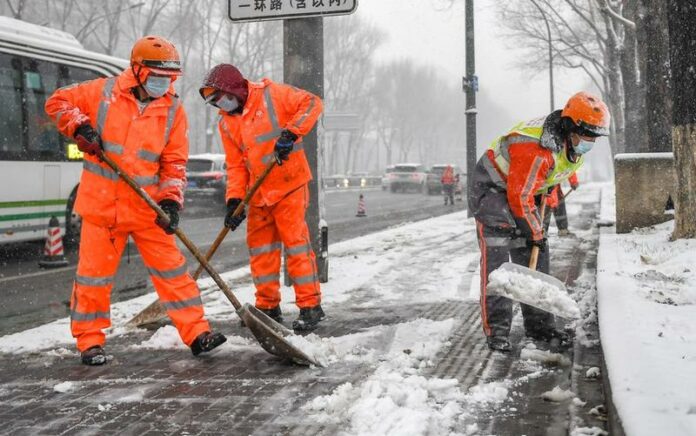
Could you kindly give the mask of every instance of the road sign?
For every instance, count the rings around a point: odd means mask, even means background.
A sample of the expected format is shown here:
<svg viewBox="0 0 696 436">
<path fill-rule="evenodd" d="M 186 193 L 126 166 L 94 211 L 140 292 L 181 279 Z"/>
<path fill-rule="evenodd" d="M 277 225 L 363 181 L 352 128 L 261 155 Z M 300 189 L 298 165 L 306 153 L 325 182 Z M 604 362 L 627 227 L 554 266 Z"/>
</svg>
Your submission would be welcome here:
<svg viewBox="0 0 696 436">
<path fill-rule="evenodd" d="M 274 20 L 283 19 L 300 18 L 317 16 L 350 14 L 356 10 L 358 0 L 228 0 L 228 17 L 235 22 Z"/>
<path fill-rule="evenodd" d="M 362 123 L 358 114 L 352 113 L 326 112 L 322 118 L 322 127 L 327 131 L 343 131 L 358 130 L 362 127 Z"/>
</svg>

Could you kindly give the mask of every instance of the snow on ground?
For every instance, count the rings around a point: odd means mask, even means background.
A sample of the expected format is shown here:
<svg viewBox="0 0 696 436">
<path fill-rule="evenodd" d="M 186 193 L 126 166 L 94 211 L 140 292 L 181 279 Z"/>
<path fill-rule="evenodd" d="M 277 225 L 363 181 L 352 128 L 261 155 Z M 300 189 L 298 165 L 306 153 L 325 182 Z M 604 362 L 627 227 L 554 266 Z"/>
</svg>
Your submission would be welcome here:
<svg viewBox="0 0 696 436">
<path fill-rule="evenodd" d="M 313 421 L 320 423 L 342 424 L 343 434 L 356 435 L 400 435 L 449 434 L 455 430 L 461 434 L 473 434 L 478 430 L 475 425 L 464 425 L 465 418 L 471 416 L 469 406 L 484 403 L 496 403 L 506 400 L 509 390 L 501 383 L 478 386 L 469 393 L 463 392 L 456 379 L 429 378 L 423 375 L 424 370 L 433 366 L 432 358 L 445 343 L 454 326 L 454 320 L 436 321 L 420 319 L 390 327 L 395 329 L 390 348 L 374 362 L 379 364 L 370 377 L 358 385 L 347 383 L 341 385 L 328 395 L 317 397 L 303 407 Z"/>
<path fill-rule="evenodd" d="M 406 224 L 331 245 L 330 282 L 322 285 L 323 305 L 329 317 L 331 306 L 353 299 L 364 307 L 379 307 L 392 301 L 427 302 L 466 298 L 470 283 L 463 284 L 461 273 L 471 261 L 478 258 L 478 250 L 470 250 L 475 240 L 474 221 L 466 217 L 466 212 L 458 212 L 426 220 Z M 74 347 L 74 340 L 71 336 L 68 317 L 28 330 L 0 337 L 0 353 L 25 353 L 56 348 Z M 106 331 L 107 338 L 131 333 L 132 329 L 123 327 L 127 321 L 153 300 L 153 295 L 149 294 L 130 300 L 113 304 L 111 308 L 112 327 Z M 204 293 L 203 297 L 207 317 L 212 320 L 234 320 L 233 308 L 222 292 L 218 291 L 210 277 L 198 280 L 199 286 Z M 249 266 L 220 274 L 242 303 L 254 303 L 254 288 L 250 275 Z M 174 339 L 171 331 L 166 331 L 140 345 L 146 348 L 182 348 Z M 282 287 L 282 311 L 292 318 L 298 311 L 294 304 L 294 290 L 290 287 Z M 328 361 L 353 355 L 349 352 L 329 350 Z M 246 346 L 241 343 L 227 345 Z"/>
<path fill-rule="evenodd" d="M 696 240 L 681 240 L 670 242 L 669 238 L 674 225 L 672 221 L 648 228 L 638 229 L 629 234 L 616 234 L 614 228 L 603 228 L 600 237 L 597 280 L 600 332 L 614 403 L 627 435 L 636 436 L 661 434 L 675 436 L 696 434 L 696 325 Z M 602 210 L 603 218 L 613 221 L 612 210 Z M 604 200 L 605 194 L 611 195 L 612 191 L 604 191 L 602 206 L 611 207 L 613 202 Z"/>
</svg>

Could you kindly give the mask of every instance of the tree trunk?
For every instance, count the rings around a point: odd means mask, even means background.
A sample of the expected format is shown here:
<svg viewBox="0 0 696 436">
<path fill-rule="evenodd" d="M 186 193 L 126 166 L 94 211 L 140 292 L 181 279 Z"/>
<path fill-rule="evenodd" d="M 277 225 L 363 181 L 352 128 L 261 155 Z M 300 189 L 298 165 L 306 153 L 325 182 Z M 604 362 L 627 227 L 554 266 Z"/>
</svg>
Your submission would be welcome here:
<svg viewBox="0 0 696 436">
<path fill-rule="evenodd" d="M 624 27 L 624 47 L 620 54 L 620 60 L 625 98 L 625 151 L 630 152 L 637 152 L 646 148 L 647 137 L 646 133 L 644 81 L 639 79 L 637 57 L 637 36 L 635 30 Z M 628 19 L 634 21 L 637 15 L 637 2 L 627 2 L 623 15 Z"/>
<path fill-rule="evenodd" d="M 668 5 L 669 45 L 669 53 L 672 72 L 673 84 L 672 141 L 674 151 L 677 188 L 675 206 L 675 226 L 673 239 L 696 237 L 696 78 L 696 20 L 696 5 L 690 0 L 669 0 Z"/>
<path fill-rule="evenodd" d="M 639 34 L 644 40 L 638 42 L 641 49 L 641 67 L 642 81 L 645 85 L 645 120 L 647 141 L 641 151 L 648 152 L 667 152 L 672 151 L 672 114 L 671 83 L 669 67 L 669 37 L 666 6 L 664 0 L 641 0 L 641 8 L 638 18 Z"/>
<path fill-rule="evenodd" d="M 614 127 L 615 153 L 622 153 L 626 151 L 625 132 L 625 102 L 626 104 L 621 67 L 621 55 L 619 51 L 619 43 L 616 32 L 608 31 L 605 54 L 605 64 L 608 68 L 607 77 L 609 99 L 608 104 L 610 108 L 612 117 L 612 124 Z M 604 16 L 605 25 L 607 29 L 613 29 L 613 24 L 610 17 Z"/>
</svg>

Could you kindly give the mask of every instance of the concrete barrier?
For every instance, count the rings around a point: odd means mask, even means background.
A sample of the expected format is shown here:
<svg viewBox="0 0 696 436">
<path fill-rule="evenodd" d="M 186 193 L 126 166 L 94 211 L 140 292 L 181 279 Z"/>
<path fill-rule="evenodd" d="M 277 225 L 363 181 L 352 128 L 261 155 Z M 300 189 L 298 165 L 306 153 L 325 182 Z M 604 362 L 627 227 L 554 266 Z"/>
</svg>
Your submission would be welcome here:
<svg viewBox="0 0 696 436">
<path fill-rule="evenodd" d="M 616 233 L 627 233 L 637 227 L 646 227 L 674 219 L 673 211 L 668 211 L 666 207 L 670 199 L 675 197 L 676 183 L 673 152 L 666 153 L 636 153 L 618 154 L 614 157 L 615 171 L 616 201 Z"/>
</svg>

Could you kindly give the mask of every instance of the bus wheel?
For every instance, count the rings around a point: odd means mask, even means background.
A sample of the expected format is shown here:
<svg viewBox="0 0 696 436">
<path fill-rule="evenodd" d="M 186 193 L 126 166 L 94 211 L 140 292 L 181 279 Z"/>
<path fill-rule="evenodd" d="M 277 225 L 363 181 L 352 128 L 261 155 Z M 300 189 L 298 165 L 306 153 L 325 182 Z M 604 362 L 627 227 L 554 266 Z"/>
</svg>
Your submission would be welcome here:
<svg viewBox="0 0 696 436">
<path fill-rule="evenodd" d="M 65 221 L 66 225 L 64 243 L 68 248 L 76 248 L 79 246 L 82 222 L 82 220 L 80 216 L 73 211 L 77 193 L 77 187 L 69 197 L 66 209 L 66 217 Z"/>
</svg>

